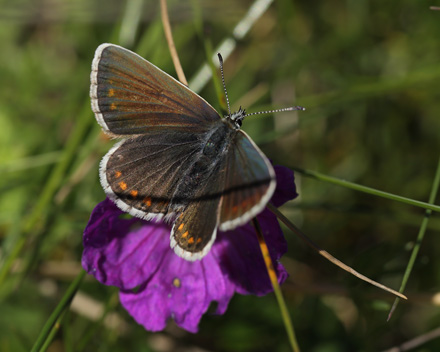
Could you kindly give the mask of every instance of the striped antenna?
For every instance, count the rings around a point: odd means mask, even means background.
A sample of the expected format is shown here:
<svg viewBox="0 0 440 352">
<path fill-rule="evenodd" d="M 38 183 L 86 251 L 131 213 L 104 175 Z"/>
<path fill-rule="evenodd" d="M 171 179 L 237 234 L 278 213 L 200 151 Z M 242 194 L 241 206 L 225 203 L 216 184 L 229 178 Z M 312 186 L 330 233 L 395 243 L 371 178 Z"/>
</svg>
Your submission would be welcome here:
<svg viewBox="0 0 440 352">
<path fill-rule="evenodd" d="M 231 111 L 228 96 L 225 83 L 223 69 L 223 59 L 220 53 L 218 53 L 219 63 L 221 74 L 222 82 L 226 99 L 228 110 L 229 116 L 231 116 Z"/>
<path fill-rule="evenodd" d="M 267 114 L 279 112 L 292 111 L 302 110 L 301 111 L 307 110 L 303 107 L 299 106 L 293 106 L 295 107 L 291 107 L 285 108 L 272 110 L 266 111 L 255 112 L 248 114 L 246 112 L 246 117 L 253 115 L 263 114 Z"/>
<path fill-rule="evenodd" d="M 295 111 L 299 110 L 303 111 L 306 110 L 304 107 L 296 106 L 292 107 L 285 108 L 266 111 L 254 112 L 249 114 L 245 113 L 241 116 L 241 119 L 246 116 L 247 117 L 248 116 L 260 114 L 267 114 L 279 112 L 291 111 Z M 229 116 L 232 116 L 227 92 L 224 78 L 223 65 L 223 59 L 220 53 L 218 53 L 219 63 L 221 74 L 222 82 L 228 109 Z"/>
</svg>

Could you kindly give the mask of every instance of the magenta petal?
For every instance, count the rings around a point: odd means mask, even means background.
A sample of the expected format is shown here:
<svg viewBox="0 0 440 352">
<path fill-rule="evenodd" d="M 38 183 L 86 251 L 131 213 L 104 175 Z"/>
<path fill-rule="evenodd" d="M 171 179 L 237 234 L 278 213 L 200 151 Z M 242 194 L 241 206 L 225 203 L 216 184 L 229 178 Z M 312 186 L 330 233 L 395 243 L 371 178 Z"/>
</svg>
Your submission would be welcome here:
<svg viewBox="0 0 440 352">
<path fill-rule="evenodd" d="M 177 325 L 191 332 L 197 332 L 199 322 L 202 316 L 207 310 L 211 302 L 215 300 L 225 309 L 234 292 L 232 284 L 224 279 L 217 261 L 209 255 L 201 261 L 189 262 L 177 257 L 171 249 L 166 256 L 164 262 L 152 278 L 136 292 L 124 291 L 119 292 L 121 303 L 124 307 L 134 318 L 140 324 L 150 331 L 158 331 L 164 329 L 169 318 L 173 318 Z"/>
<path fill-rule="evenodd" d="M 296 186 L 294 180 L 294 175 L 293 171 L 283 166 L 275 165 L 274 166 L 277 182 L 277 186 L 271 200 L 271 202 L 274 206 L 278 207 L 282 205 L 288 201 L 292 200 L 298 196 L 298 194 L 296 190 Z"/>
<path fill-rule="evenodd" d="M 113 285 L 125 289 L 130 289 L 142 284 L 155 272 L 156 268 L 163 258 L 164 254 L 169 248 L 169 241 L 170 227 L 162 223 L 146 222 L 139 219 L 121 219 L 122 212 L 109 200 L 107 199 L 97 205 L 85 230 L 83 239 L 84 249 L 82 260 L 82 265 L 88 273 L 94 275 L 97 280 L 107 285 Z"/>
</svg>

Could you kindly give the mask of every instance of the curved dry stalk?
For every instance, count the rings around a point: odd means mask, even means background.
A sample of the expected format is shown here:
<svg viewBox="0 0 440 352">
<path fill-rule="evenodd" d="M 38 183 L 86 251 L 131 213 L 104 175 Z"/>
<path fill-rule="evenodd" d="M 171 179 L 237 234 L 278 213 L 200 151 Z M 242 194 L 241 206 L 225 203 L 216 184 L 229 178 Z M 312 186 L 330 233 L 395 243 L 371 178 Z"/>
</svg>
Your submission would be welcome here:
<svg viewBox="0 0 440 352">
<path fill-rule="evenodd" d="M 429 332 L 421 335 L 399 345 L 383 351 L 384 352 L 400 352 L 413 350 L 418 347 L 428 342 L 438 338 L 440 337 L 440 328 L 435 328 L 437 329 L 432 330 Z"/>
<path fill-rule="evenodd" d="M 165 35 L 168 45 L 175 69 L 180 82 L 187 86 L 188 86 L 188 83 L 181 65 L 173 39 L 172 32 L 170 24 L 169 19 L 166 0 L 160 0 L 161 8 L 161 14 Z"/>
<path fill-rule="evenodd" d="M 326 251 L 322 249 L 311 240 L 300 230 L 293 224 L 276 208 L 273 205 L 269 204 L 267 206 L 286 226 L 296 234 L 308 245 L 315 250 L 322 256 L 337 266 L 362 280 L 367 282 L 375 286 L 393 294 L 403 299 L 407 300 L 406 296 L 390 288 L 375 281 L 356 271 L 333 256 Z"/>
</svg>

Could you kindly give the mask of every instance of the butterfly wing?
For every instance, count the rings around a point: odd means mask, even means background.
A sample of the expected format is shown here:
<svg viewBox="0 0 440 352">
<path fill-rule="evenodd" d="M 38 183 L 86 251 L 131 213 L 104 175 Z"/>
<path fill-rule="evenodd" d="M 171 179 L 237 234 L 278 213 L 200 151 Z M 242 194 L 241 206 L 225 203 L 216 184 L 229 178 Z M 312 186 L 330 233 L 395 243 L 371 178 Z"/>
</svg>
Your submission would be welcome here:
<svg viewBox="0 0 440 352">
<path fill-rule="evenodd" d="M 199 197 L 190 203 L 183 213 L 178 216 L 173 226 L 170 236 L 170 243 L 176 254 L 181 257 L 187 260 L 193 261 L 202 259 L 209 251 L 216 238 L 219 221 L 219 216 L 221 200 L 220 192 L 217 192 L 217 196 L 213 197 Z M 207 186 L 212 184 L 208 183 L 201 187 L 201 190 Z"/>
<path fill-rule="evenodd" d="M 175 209 L 171 206 L 170 201 L 188 203 L 187 199 L 175 199 L 176 189 L 182 180 L 182 176 L 196 156 L 200 151 L 200 144 L 199 135 L 193 133 L 168 131 L 164 132 L 148 132 L 144 135 L 124 140 L 116 144 L 102 159 L 100 167 L 100 175 L 101 183 L 108 197 L 113 200 L 118 207 L 134 216 L 149 220 L 154 218 L 159 219 L 167 215 L 172 218 Z"/>
<path fill-rule="evenodd" d="M 245 132 L 239 130 L 235 136 L 225 161 L 227 166 L 225 180 L 224 193 L 221 206 L 220 221 L 220 229 L 224 231 L 229 230 L 246 223 L 263 210 L 265 206 L 272 196 L 276 186 L 275 172 L 270 162 L 267 158 Z"/>
<path fill-rule="evenodd" d="M 92 108 L 98 122 L 106 133 L 118 136 L 126 136 L 143 134 L 148 130 L 183 130 L 198 133 L 208 126 L 203 122 L 212 122 L 220 119 L 219 115 L 206 101 L 169 75 L 135 53 L 116 45 L 110 44 L 102 44 L 97 48 L 92 65 L 91 82 L 90 92 Z"/>
</svg>

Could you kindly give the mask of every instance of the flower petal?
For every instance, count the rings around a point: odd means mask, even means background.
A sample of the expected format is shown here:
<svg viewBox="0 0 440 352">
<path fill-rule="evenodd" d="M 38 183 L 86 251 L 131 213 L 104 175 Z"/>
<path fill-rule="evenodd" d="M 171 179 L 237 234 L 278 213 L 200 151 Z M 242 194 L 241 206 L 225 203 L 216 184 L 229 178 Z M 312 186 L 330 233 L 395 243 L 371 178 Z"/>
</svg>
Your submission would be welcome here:
<svg viewBox="0 0 440 352">
<path fill-rule="evenodd" d="M 282 205 L 287 201 L 295 199 L 298 195 L 296 190 L 296 186 L 294 180 L 294 175 L 293 171 L 283 166 L 275 165 L 274 166 L 277 182 L 277 186 L 271 200 L 271 202 L 274 206 L 278 207 Z"/>
<path fill-rule="evenodd" d="M 117 286 L 123 289 L 130 289 L 142 284 L 154 273 L 161 262 L 165 253 L 169 248 L 169 239 L 170 227 L 163 223 L 146 222 L 137 218 L 127 219 L 120 218 L 124 213 L 120 210 L 110 200 L 106 199 L 95 207 L 85 231 L 83 240 L 84 248 L 82 263 L 85 270 L 90 274 L 94 275 L 96 279 L 104 284 Z"/>
<path fill-rule="evenodd" d="M 170 249 L 155 275 L 136 292 L 126 291 L 120 291 L 120 297 L 121 303 L 124 307 L 134 318 L 140 324 L 150 331 L 158 331 L 164 329 L 169 318 L 173 318 L 177 325 L 193 333 L 197 332 L 199 323 L 202 316 L 207 310 L 211 302 L 215 300 L 226 306 L 233 295 L 233 285 L 224 280 L 218 264 L 212 255 L 205 257 L 202 261 L 190 262 L 179 257 Z"/>
</svg>

